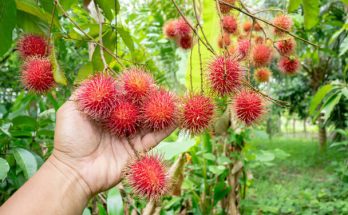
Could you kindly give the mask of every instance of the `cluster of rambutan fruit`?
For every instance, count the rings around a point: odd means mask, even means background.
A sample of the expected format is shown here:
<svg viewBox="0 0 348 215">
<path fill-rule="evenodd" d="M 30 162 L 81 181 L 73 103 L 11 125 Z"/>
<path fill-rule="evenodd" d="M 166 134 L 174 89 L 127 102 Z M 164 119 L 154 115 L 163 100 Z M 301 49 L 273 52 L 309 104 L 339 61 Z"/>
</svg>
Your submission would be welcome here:
<svg viewBox="0 0 348 215">
<path fill-rule="evenodd" d="M 223 7 L 225 13 L 222 18 L 221 23 L 223 30 L 223 34 L 218 39 L 218 44 L 220 48 L 225 49 L 228 56 L 238 59 L 238 61 L 247 63 L 249 60 L 254 68 L 254 79 L 258 82 L 269 82 L 272 73 L 270 69 L 268 68 L 270 64 L 275 56 L 274 51 L 276 50 L 280 56 L 278 63 L 278 67 L 280 71 L 287 75 L 292 75 L 296 74 L 300 67 L 300 63 L 298 59 L 295 55 L 296 46 L 296 42 L 292 37 L 288 37 L 285 31 L 290 31 L 292 27 L 293 23 L 289 16 L 282 14 L 277 15 L 273 20 L 272 24 L 280 28 L 271 27 L 273 30 L 273 34 L 276 41 L 263 37 L 262 34 L 266 35 L 266 26 L 262 26 L 258 20 L 253 22 L 247 21 L 240 24 L 235 16 L 229 14 L 228 7 Z M 232 41 L 231 36 L 235 39 L 235 42 Z M 239 25 L 243 25 L 240 30 Z"/>
<path fill-rule="evenodd" d="M 17 44 L 17 48 L 19 52 L 21 57 L 24 61 L 21 73 L 21 79 L 24 86 L 29 90 L 38 93 L 43 93 L 49 91 L 56 84 L 54 79 L 53 72 L 53 65 L 49 57 L 51 51 L 49 46 L 47 42 L 44 37 L 37 35 L 25 35 L 20 38 Z"/>
</svg>

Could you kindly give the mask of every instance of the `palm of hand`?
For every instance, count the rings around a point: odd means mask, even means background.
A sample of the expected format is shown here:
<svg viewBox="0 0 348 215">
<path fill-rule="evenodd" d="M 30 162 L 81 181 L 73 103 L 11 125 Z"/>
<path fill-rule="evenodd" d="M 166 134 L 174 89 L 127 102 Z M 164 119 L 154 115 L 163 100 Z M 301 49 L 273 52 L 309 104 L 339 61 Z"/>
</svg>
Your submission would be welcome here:
<svg viewBox="0 0 348 215">
<path fill-rule="evenodd" d="M 137 134 L 130 140 L 126 138 L 118 138 L 109 134 L 96 125 L 77 109 L 76 105 L 72 101 L 68 101 L 58 110 L 57 115 L 55 134 L 55 142 L 53 155 L 60 161 L 74 169 L 87 184 L 89 186 L 91 194 L 103 191 L 117 184 L 121 179 L 122 171 L 130 158 L 134 156 L 135 152 L 142 152 L 147 150 L 156 145 L 173 131 L 174 128 L 159 132 L 152 132 L 144 134 Z"/>
</svg>

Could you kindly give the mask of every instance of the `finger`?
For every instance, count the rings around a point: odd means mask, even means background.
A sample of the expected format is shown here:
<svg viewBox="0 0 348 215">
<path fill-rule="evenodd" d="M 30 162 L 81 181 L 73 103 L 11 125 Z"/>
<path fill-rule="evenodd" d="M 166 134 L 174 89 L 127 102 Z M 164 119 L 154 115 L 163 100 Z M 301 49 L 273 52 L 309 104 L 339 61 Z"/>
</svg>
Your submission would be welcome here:
<svg viewBox="0 0 348 215">
<path fill-rule="evenodd" d="M 144 135 L 141 139 L 141 144 L 136 144 L 135 146 L 137 151 L 144 152 L 148 151 L 152 148 L 156 146 L 158 144 L 164 139 L 172 133 L 176 128 L 176 126 L 174 126 L 167 129 L 159 131 L 148 133 Z"/>
</svg>

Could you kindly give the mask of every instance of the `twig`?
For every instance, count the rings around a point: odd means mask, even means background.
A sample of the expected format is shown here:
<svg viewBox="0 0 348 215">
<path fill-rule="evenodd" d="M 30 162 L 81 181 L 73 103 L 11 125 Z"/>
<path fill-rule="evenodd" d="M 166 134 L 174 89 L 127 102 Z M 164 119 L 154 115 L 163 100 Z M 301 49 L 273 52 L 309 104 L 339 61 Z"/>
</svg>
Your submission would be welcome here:
<svg viewBox="0 0 348 215">
<path fill-rule="evenodd" d="M 97 5 L 94 0 L 94 4 L 96 11 L 97 17 L 99 25 L 99 40 L 100 44 L 104 45 L 103 44 L 102 34 L 103 32 L 103 20 L 100 14 L 100 13 L 99 9 Z M 104 71 L 108 69 L 109 67 L 106 61 L 104 54 L 104 51 L 101 47 L 100 49 L 100 53 L 101 57 L 104 67 Z"/>
<path fill-rule="evenodd" d="M 62 11 L 64 16 L 68 18 L 73 25 L 77 28 L 87 37 L 92 41 L 98 45 L 103 49 L 110 55 L 123 67 L 126 67 L 120 61 L 118 56 L 117 56 L 111 51 L 100 43 L 99 41 L 95 41 L 94 38 L 89 35 L 83 31 L 83 29 L 71 18 L 60 4 L 58 0 L 55 0 L 55 1 L 57 5 L 61 10 Z"/>
<path fill-rule="evenodd" d="M 192 69 L 193 71 L 192 67 L 192 63 L 193 49 L 191 49 L 190 56 L 190 71 L 189 75 L 190 83 L 190 89 L 192 93 L 193 91 L 193 84 Z M 198 42 L 199 44 L 199 41 Z"/>
<path fill-rule="evenodd" d="M 48 33 L 47 44 L 45 52 L 47 54 L 49 50 L 50 43 L 51 33 L 52 28 L 54 19 L 54 15 L 56 8 L 57 4 L 55 0 L 53 7 L 51 16 L 51 20 L 49 29 Z"/>
<path fill-rule="evenodd" d="M 208 45 L 209 45 L 212 50 L 214 50 L 212 46 L 207 38 L 202 26 L 200 23 L 200 21 L 197 10 L 196 0 L 193 0 L 193 5 L 196 21 L 198 26 L 207 44 Z"/>
<path fill-rule="evenodd" d="M 266 99 L 282 107 L 289 107 L 289 104 L 286 102 L 275 99 L 265 94 L 251 85 L 248 81 L 243 81 L 244 85 L 245 85 L 251 89 L 253 91 L 259 94 L 265 98 Z"/>
<path fill-rule="evenodd" d="M 200 47 L 200 43 L 198 40 L 198 50 L 200 65 L 200 70 L 201 86 L 201 94 L 204 94 L 203 81 L 203 70 L 202 59 Z"/>
<path fill-rule="evenodd" d="M 175 1 L 176 0 L 171 0 L 179 13 L 181 16 L 190 27 L 194 33 L 195 34 L 196 34 L 198 38 L 202 43 L 212 54 L 216 55 L 215 51 L 204 42 L 204 40 L 202 40 L 197 31 L 191 24 L 187 19 L 183 13 L 180 9 Z"/>
<path fill-rule="evenodd" d="M 268 21 L 258 17 L 254 15 L 249 12 L 242 10 L 242 9 L 231 4 L 221 0 L 216 0 L 223 4 L 228 6 L 246 15 L 260 21 L 264 23 L 280 30 L 293 37 L 311 45 L 317 48 L 319 47 L 318 45 L 311 42 L 296 35 L 287 30 L 275 25 L 272 23 L 268 22 Z"/>
</svg>

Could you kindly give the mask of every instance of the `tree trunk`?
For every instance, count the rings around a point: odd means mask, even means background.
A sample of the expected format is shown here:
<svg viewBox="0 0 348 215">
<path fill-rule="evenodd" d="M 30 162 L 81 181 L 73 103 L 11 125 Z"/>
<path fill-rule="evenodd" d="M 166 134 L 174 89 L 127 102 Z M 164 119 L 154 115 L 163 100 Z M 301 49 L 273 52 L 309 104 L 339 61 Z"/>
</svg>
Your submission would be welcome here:
<svg viewBox="0 0 348 215">
<path fill-rule="evenodd" d="M 327 135 L 326 128 L 324 122 L 324 113 L 321 113 L 319 119 L 319 142 L 320 150 L 325 151 L 327 142 Z"/>
</svg>

